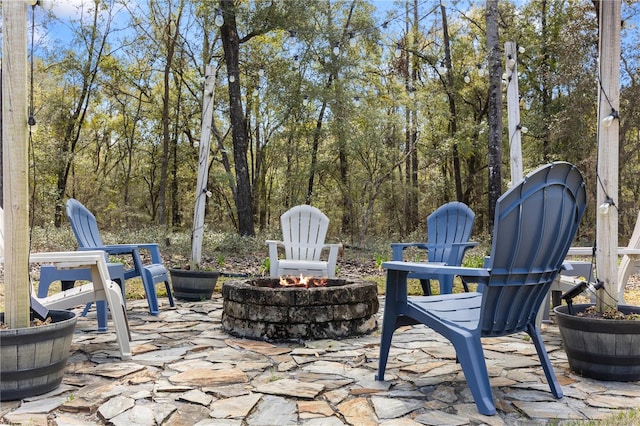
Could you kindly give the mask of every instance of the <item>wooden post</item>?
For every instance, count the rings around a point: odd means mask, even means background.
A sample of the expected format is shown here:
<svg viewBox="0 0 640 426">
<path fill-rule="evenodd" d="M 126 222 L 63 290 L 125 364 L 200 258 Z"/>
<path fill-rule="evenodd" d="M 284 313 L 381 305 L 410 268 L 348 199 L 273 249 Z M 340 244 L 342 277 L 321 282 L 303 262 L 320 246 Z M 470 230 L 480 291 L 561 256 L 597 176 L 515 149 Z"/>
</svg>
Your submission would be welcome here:
<svg viewBox="0 0 640 426">
<path fill-rule="evenodd" d="M 205 205 L 207 194 L 207 182 L 209 157 L 214 94 L 216 75 L 216 71 L 214 65 L 207 65 L 205 75 L 205 81 L 203 99 L 203 107 L 199 153 L 198 171 L 195 203 L 193 224 L 192 247 L 191 263 L 190 266 L 192 270 L 199 269 L 201 261 L 202 247 L 204 227 Z"/>
<path fill-rule="evenodd" d="M 523 177 L 523 170 L 521 145 L 519 91 L 518 86 L 517 59 L 517 45 L 513 42 L 505 42 L 505 58 L 507 81 L 507 100 L 508 122 L 508 128 L 510 155 L 511 184 L 516 185 Z"/>
<path fill-rule="evenodd" d="M 619 122 L 617 118 L 607 124 L 603 123 L 603 119 L 619 110 L 619 73 L 621 53 L 620 41 L 621 19 L 621 1 L 600 1 L 599 44 L 599 65 L 598 118 L 598 170 L 599 182 L 593 184 L 597 185 L 597 206 L 602 206 L 606 201 L 607 194 L 613 201 L 613 205 L 607 210 L 599 207 L 596 222 L 596 258 L 598 279 L 604 281 L 606 291 L 600 290 L 597 305 L 599 311 L 603 311 L 610 307 L 618 306 L 614 298 L 618 295 L 617 272 L 618 222 L 618 188 Z"/>
<path fill-rule="evenodd" d="M 27 44 L 26 11 L 27 3 L 23 1 L 2 1 L 3 20 L 2 27 L 3 36 L 2 53 L 2 106 L 3 178 L 5 257 L 4 272 L 6 293 L 5 298 L 5 322 L 12 328 L 27 328 L 30 322 L 30 285 L 28 271 L 29 252 L 28 169 L 28 134 L 27 85 Z"/>
</svg>

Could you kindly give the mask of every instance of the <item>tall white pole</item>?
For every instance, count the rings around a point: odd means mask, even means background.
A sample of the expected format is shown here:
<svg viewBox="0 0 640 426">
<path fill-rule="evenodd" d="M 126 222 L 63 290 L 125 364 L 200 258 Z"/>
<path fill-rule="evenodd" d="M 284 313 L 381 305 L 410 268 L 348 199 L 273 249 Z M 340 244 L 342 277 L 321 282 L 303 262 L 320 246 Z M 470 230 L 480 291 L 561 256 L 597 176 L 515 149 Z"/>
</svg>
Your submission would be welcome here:
<svg viewBox="0 0 640 426">
<path fill-rule="evenodd" d="M 12 328 L 25 328 L 29 326 L 30 318 L 30 290 L 28 270 L 29 243 L 28 178 L 28 129 L 27 90 L 27 44 L 26 11 L 27 3 L 23 1 L 2 1 L 3 20 L 2 69 L 2 107 L 3 179 L 5 255 L 5 322 Z"/>
<path fill-rule="evenodd" d="M 213 104 L 216 74 L 215 67 L 211 65 L 207 65 L 205 73 L 205 81 L 203 99 L 203 107 L 199 153 L 198 171 L 194 213 L 192 242 L 191 269 L 195 269 L 199 268 L 201 262 L 204 227 L 205 205 L 207 194 L 207 181 L 213 109 Z"/>
<path fill-rule="evenodd" d="M 596 261 L 598 278 L 604 282 L 606 291 L 601 290 L 597 308 L 600 312 L 611 306 L 617 306 L 614 298 L 618 295 L 617 270 L 618 224 L 618 206 L 619 140 L 619 118 L 602 121 L 609 115 L 617 116 L 619 109 L 619 73 L 621 52 L 620 43 L 621 19 L 621 0 L 611 0 L 609 1 L 600 1 L 599 44 L 599 64 L 598 127 L 598 163 L 597 202 L 598 210 L 596 222 Z M 611 200 L 611 207 L 607 209 L 608 196 Z"/>
<path fill-rule="evenodd" d="M 511 176 L 511 182 L 513 186 L 523 179 L 523 168 L 521 144 L 520 108 L 519 97 L 517 62 L 517 48 L 515 42 L 505 42 L 505 58 L 507 81 L 507 100 L 508 122 L 509 148 Z"/>
</svg>

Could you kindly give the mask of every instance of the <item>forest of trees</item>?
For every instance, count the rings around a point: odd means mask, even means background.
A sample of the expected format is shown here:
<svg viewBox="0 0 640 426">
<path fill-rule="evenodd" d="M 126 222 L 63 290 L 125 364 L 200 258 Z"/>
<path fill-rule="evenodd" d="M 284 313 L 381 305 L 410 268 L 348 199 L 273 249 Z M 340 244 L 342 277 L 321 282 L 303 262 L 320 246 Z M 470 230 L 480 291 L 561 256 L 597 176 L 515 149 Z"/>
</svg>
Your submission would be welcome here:
<svg viewBox="0 0 640 426">
<path fill-rule="evenodd" d="M 69 196 L 77 198 L 97 215 L 102 228 L 162 225 L 169 231 L 190 228 L 193 214 L 206 66 L 216 68 L 208 190 L 206 225 L 213 230 L 251 235 L 260 230 L 279 228 L 279 214 L 296 204 L 309 203 L 323 210 L 331 219 L 331 234 L 358 245 L 368 236 L 405 236 L 424 228 L 426 216 L 445 201 L 460 200 L 476 211 L 476 235 L 489 232 L 490 157 L 498 152 L 502 171 L 499 191 L 509 186 L 509 134 L 503 125 L 501 151 L 490 150 L 490 78 L 486 7 L 490 1 L 428 0 L 387 1 L 383 13 L 376 8 L 383 2 L 371 0 L 81 0 L 76 14 L 56 16 L 56 8 L 29 7 L 29 41 L 33 72 L 30 98 L 35 122 L 30 139 L 31 197 L 32 223 L 37 226 L 66 226 L 64 203 Z M 587 180 L 590 203 L 579 238 L 594 239 L 597 148 L 598 38 L 597 1 L 575 0 L 495 1 L 500 49 L 510 40 L 522 48 L 518 61 L 522 135 L 522 152 L 525 173 L 548 161 L 563 160 L 576 164 Z M 638 58 L 640 5 L 624 0 L 623 7 L 620 120 L 619 215 L 621 243 L 630 236 L 640 203 L 640 119 Z"/>
</svg>

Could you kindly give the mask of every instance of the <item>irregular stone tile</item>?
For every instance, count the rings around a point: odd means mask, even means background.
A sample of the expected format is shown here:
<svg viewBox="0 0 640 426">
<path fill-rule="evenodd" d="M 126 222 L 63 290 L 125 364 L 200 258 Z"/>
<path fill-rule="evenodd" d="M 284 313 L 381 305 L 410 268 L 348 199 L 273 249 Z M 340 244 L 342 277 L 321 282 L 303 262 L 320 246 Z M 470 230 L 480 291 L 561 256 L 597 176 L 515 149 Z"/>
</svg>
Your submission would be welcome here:
<svg viewBox="0 0 640 426">
<path fill-rule="evenodd" d="M 584 419 L 584 417 L 579 413 L 559 402 L 552 402 L 548 401 L 544 402 L 513 401 L 513 405 L 526 414 L 529 418 L 536 419 L 560 419 L 571 420 Z"/>
<path fill-rule="evenodd" d="M 505 426 L 505 421 L 499 415 L 487 416 L 479 413 L 475 404 L 460 404 L 455 407 L 457 415 L 461 417 L 465 417 L 469 419 L 470 423 L 475 424 L 480 424 L 492 426 Z"/>
<path fill-rule="evenodd" d="M 156 424 L 153 411 L 150 407 L 146 406 L 135 405 L 134 407 L 110 419 L 111 424 L 115 426 L 129 426 L 133 425 L 138 426 L 155 426 Z"/>
<path fill-rule="evenodd" d="M 199 421 L 192 426 L 243 426 L 243 420 L 226 419 L 207 419 Z"/>
<path fill-rule="evenodd" d="M 66 402 L 67 398 L 66 396 L 56 396 L 54 397 L 31 401 L 26 401 L 21 404 L 20 407 L 13 411 L 12 414 L 27 414 L 25 413 L 35 414 L 48 413 L 54 410 Z"/>
<path fill-rule="evenodd" d="M 241 370 L 237 368 L 221 370 L 216 370 L 197 368 L 198 369 L 189 370 L 169 377 L 170 382 L 176 384 L 182 384 L 202 386 L 212 386 L 219 384 L 244 383 L 248 381 L 248 376 Z"/>
<path fill-rule="evenodd" d="M 428 362 L 426 363 L 422 363 L 406 365 L 401 367 L 400 370 L 404 372 L 419 374 L 424 374 L 428 372 L 437 368 L 441 367 L 447 363 L 443 362 Z"/>
<path fill-rule="evenodd" d="M 158 346 L 155 345 L 150 343 L 143 343 L 145 344 L 140 344 L 132 345 L 131 350 L 132 355 L 137 355 L 153 351 L 158 350 Z"/>
<path fill-rule="evenodd" d="M 227 386 L 201 387 L 203 392 L 211 393 L 213 395 L 218 398 L 228 398 L 240 396 L 249 394 L 250 392 L 244 384 L 234 384 Z"/>
<path fill-rule="evenodd" d="M 323 394 L 323 395 L 331 404 L 336 405 L 340 403 L 346 399 L 349 395 L 349 391 L 346 389 L 337 389 L 335 390 L 328 391 Z"/>
<path fill-rule="evenodd" d="M 112 378 L 120 378 L 133 373 L 144 369 L 144 366 L 131 362 L 119 362 L 121 363 L 100 364 L 93 366 L 84 368 L 77 370 L 77 373 L 86 374 L 97 375 Z"/>
<path fill-rule="evenodd" d="M 277 369 L 278 372 L 286 372 L 295 369 L 298 365 L 295 361 L 291 360 L 293 361 L 282 362 L 278 364 Z"/>
<path fill-rule="evenodd" d="M 96 406 L 96 402 L 94 401 L 87 400 L 83 398 L 72 398 L 74 399 L 67 400 L 60 406 L 60 410 L 67 412 L 78 413 L 82 412 L 86 413 L 90 413 L 94 410 Z"/>
<path fill-rule="evenodd" d="M 210 416 L 219 419 L 241 419 L 245 418 L 262 397 L 262 395 L 257 393 L 242 396 L 226 398 L 227 399 L 221 399 L 213 402 L 210 407 Z"/>
<path fill-rule="evenodd" d="M 407 418 L 402 418 L 400 419 L 386 420 L 381 422 L 379 425 L 382 426 L 417 426 L 422 424 L 414 420 Z"/>
<path fill-rule="evenodd" d="M 309 419 L 304 421 L 303 425 L 306 426 L 343 426 L 346 424 L 336 416 L 329 416 L 331 417 L 317 418 Z"/>
<path fill-rule="evenodd" d="M 627 409 L 640 407 L 640 399 L 636 398 L 631 398 L 618 396 L 602 395 L 594 395 L 589 398 L 585 402 L 592 407 L 603 408 Z"/>
<path fill-rule="evenodd" d="M 88 418 L 78 418 L 71 415 L 63 414 L 56 416 L 55 421 L 56 426 L 86 426 L 89 424 L 96 424 L 96 419 L 89 420 Z"/>
<path fill-rule="evenodd" d="M 427 398 L 441 401 L 445 403 L 451 404 L 458 400 L 453 387 L 444 385 L 440 385 L 435 388 L 428 396 Z"/>
<path fill-rule="evenodd" d="M 231 346 L 235 346 L 265 355 L 270 356 L 280 355 L 285 354 L 291 352 L 290 348 L 283 347 L 279 347 L 275 345 L 265 342 L 249 340 L 227 340 L 226 343 Z"/>
<path fill-rule="evenodd" d="M 217 364 L 206 360 L 200 359 L 195 360 L 180 360 L 180 361 L 168 364 L 168 367 L 179 372 L 182 372 L 197 368 L 206 369 L 204 368 L 214 369 L 214 368 L 218 369 L 220 364 Z M 227 364 L 227 368 L 231 368 L 234 367 L 230 364 Z"/>
<path fill-rule="evenodd" d="M 112 398 L 108 400 L 98 408 L 98 413 L 103 419 L 109 420 L 113 418 L 127 410 L 131 408 L 135 405 L 135 401 L 131 398 L 124 396 L 120 395 Z"/>
<path fill-rule="evenodd" d="M 376 414 L 379 419 L 394 419 L 416 410 L 424 406 L 424 402 L 419 400 L 413 400 L 393 398 L 388 398 L 375 396 L 370 399 Z"/>
<path fill-rule="evenodd" d="M 324 390 L 324 385 L 319 384 L 302 382 L 297 380 L 289 379 L 283 379 L 255 385 L 255 390 L 261 393 L 275 395 L 282 395 L 300 398 L 315 398 L 318 394 Z"/>
<path fill-rule="evenodd" d="M 365 398 L 355 398 L 341 403 L 337 407 L 340 413 L 349 424 L 361 426 L 375 426 L 379 423 L 374 410 Z"/>
<path fill-rule="evenodd" d="M 209 395 L 199 390 L 196 389 L 189 391 L 184 394 L 180 397 L 181 400 L 207 406 L 210 404 L 213 398 Z"/>
<path fill-rule="evenodd" d="M 48 426 L 48 418 L 47 414 L 43 414 L 23 413 L 22 414 L 13 412 L 6 415 L 4 419 L 12 424 L 18 425 L 41 426 Z"/>
<path fill-rule="evenodd" d="M 459 426 L 466 425 L 470 423 L 468 419 L 462 416 L 451 414 L 441 411 L 436 410 L 432 410 L 425 413 L 420 414 L 414 418 L 415 421 L 425 425 L 439 426 L 442 425 Z"/>
<path fill-rule="evenodd" d="M 329 417 L 334 414 L 333 410 L 330 406 L 326 401 L 297 401 L 298 412 L 300 419 L 306 419 L 322 417 Z"/>
<path fill-rule="evenodd" d="M 210 420 L 209 409 L 198 404 L 182 404 L 175 410 L 163 424 L 174 426 L 192 426 L 202 421 L 206 421 Z"/>
<path fill-rule="evenodd" d="M 142 364 L 157 366 L 163 366 L 168 363 L 174 362 L 182 357 L 191 348 L 187 347 L 180 347 L 174 348 L 167 349 L 148 352 L 132 356 L 134 362 Z"/>
<path fill-rule="evenodd" d="M 298 424 L 297 408 L 295 402 L 286 400 L 285 398 L 269 395 L 265 395 L 257 405 L 254 412 L 248 416 L 247 423 L 253 426 L 296 425 Z"/>
</svg>

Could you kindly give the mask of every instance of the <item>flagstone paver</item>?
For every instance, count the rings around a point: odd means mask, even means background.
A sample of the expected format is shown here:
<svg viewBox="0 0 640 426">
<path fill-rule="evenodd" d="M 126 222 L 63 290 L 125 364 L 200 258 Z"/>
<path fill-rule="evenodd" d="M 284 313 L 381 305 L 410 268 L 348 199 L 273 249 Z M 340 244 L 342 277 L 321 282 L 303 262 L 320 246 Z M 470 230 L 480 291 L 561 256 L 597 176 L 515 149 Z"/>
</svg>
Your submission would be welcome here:
<svg viewBox="0 0 640 426">
<path fill-rule="evenodd" d="M 170 308 L 164 299 L 158 317 L 149 316 L 145 300 L 127 302 L 132 341 L 133 360 L 121 361 L 112 326 L 107 333 L 97 333 L 95 311 L 79 319 L 62 386 L 48 394 L 21 401 L 7 401 L 0 405 L 0 422 L 49 426 L 106 425 L 144 426 L 151 425 L 203 426 L 290 425 L 315 426 L 365 425 L 403 426 L 426 425 L 491 425 L 555 424 L 567 420 L 598 420 L 622 410 L 640 407 L 640 382 L 605 382 L 580 377 L 569 370 L 557 328 L 553 325 L 543 325 L 543 332 L 550 358 L 565 396 L 557 401 L 551 394 L 533 346 L 523 335 L 483 340 L 493 394 L 498 414 L 490 417 L 479 414 L 451 345 L 445 339 L 423 326 L 403 327 L 395 331 L 384 381 L 376 381 L 379 333 L 341 340 L 322 340 L 292 343 L 274 343 L 236 338 L 225 333 L 221 326 L 222 300 L 217 292 L 212 300 L 199 302 L 177 302 L 176 308 Z"/>
</svg>

